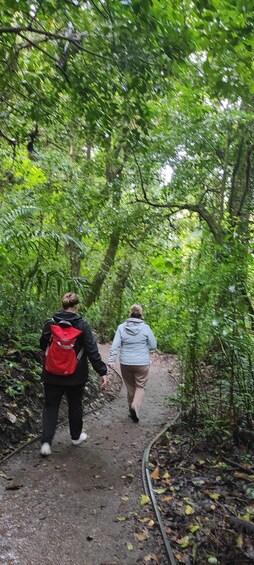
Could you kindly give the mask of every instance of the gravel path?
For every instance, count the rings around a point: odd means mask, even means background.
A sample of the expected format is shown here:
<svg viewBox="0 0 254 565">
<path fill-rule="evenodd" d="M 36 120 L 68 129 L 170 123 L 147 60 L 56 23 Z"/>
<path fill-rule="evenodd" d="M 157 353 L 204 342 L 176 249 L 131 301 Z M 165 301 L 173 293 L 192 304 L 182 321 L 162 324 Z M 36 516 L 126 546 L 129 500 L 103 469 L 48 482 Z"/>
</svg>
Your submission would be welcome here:
<svg viewBox="0 0 254 565">
<path fill-rule="evenodd" d="M 89 440 L 75 448 L 70 442 L 68 427 L 61 427 L 57 430 L 51 456 L 46 459 L 40 458 L 38 441 L 27 447 L 1 466 L 0 475 L 0 565 L 134 565 L 138 563 L 158 563 L 162 565 L 167 563 L 158 529 L 156 524 L 148 530 L 147 539 L 137 539 L 135 535 L 145 524 L 140 523 L 137 516 L 141 515 L 143 508 L 140 504 L 140 496 L 144 493 L 141 474 L 141 463 L 144 448 L 165 423 L 176 414 L 166 406 L 165 397 L 174 392 L 178 373 L 177 363 L 172 355 L 160 356 L 155 354 L 151 368 L 147 392 L 142 408 L 140 424 L 134 424 L 128 416 L 125 390 L 123 386 L 117 398 L 97 412 L 85 417 L 85 427 Z M 107 360 L 109 346 L 104 344 L 100 348 L 103 359 Z M 150 518 L 155 520 L 151 507 Z"/>
</svg>

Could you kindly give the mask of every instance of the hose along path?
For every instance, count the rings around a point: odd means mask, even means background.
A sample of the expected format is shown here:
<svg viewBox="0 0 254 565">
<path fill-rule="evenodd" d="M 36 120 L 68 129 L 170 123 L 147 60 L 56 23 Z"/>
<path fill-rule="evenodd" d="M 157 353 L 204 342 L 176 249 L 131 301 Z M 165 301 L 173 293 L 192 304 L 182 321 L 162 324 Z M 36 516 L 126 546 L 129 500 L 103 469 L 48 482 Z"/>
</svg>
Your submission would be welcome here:
<svg viewBox="0 0 254 565">
<path fill-rule="evenodd" d="M 145 449 L 143 454 L 142 463 L 142 477 L 144 488 L 146 494 L 151 500 L 163 540 L 168 560 L 171 565 L 176 565 L 176 563 L 168 537 L 166 533 L 162 518 L 157 504 L 155 495 L 153 490 L 149 467 L 149 460 L 150 452 L 153 446 L 160 438 L 170 427 L 173 423 L 171 422 L 165 426 L 160 433 L 153 438 Z"/>
</svg>

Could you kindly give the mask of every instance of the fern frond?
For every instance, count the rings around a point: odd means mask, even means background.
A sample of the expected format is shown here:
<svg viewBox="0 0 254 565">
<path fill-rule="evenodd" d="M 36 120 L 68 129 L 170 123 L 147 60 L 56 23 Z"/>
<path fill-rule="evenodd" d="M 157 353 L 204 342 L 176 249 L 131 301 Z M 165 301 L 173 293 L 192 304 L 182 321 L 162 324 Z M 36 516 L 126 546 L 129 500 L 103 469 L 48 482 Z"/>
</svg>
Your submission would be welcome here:
<svg viewBox="0 0 254 565">
<path fill-rule="evenodd" d="M 9 213 L 5 214 L 6 215 L 1 215 L 1 223 L 2 227 L 4 227 L 8 228 L 8 226 L 13 224 L 18 219 L 20 219 L 27 216 L 27 217 L 31 217 L 36 212 L 40 213 L 41 211 L 38 207 L 25 205 L 18 208 L 17 208 Z"/>
</svg>

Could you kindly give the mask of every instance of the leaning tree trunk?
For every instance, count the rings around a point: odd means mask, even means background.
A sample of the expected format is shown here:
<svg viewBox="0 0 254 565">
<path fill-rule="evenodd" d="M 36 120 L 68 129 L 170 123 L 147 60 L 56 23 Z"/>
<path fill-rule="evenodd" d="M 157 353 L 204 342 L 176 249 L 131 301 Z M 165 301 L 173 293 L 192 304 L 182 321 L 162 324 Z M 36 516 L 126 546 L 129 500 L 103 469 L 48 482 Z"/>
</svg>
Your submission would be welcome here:
<svg viewBox="0 0 254 565">
<path fill-rule="evenodd" d="M 121 231 L 120 224 L 116 223 L 113 228 L 109 238 L 109 243 L 103 260 L 91 283 L 85 299 L 85 305 L 87 309 L 98 299 L 103 284 L 107 276 L 107 275 L 114 263 L 120 239 Z M 125 162 L 126 154 L 121 144 L 111 148 L 111 141 L 109 138 L 108 152 L 105 167 L 105 174 L 107 189 L 110 187 L 112 198 L 112 207 L 117 210 L 120 209 L 122 188 L 121 187 L 121 180 L 120 176 Z"/>
<path fill-rule="evenodd" d="M 120 236 L 120 228 L 116 227 L 111 234 L 109 244 L 106 253 L 102 262 L 91 284 L 85 299 L 85 305 L 88 309 L 96 300 L 99 297 L 102 286 L 105 280 L 110 269 L 113 265 L 118 247 Z"/>
</svg>

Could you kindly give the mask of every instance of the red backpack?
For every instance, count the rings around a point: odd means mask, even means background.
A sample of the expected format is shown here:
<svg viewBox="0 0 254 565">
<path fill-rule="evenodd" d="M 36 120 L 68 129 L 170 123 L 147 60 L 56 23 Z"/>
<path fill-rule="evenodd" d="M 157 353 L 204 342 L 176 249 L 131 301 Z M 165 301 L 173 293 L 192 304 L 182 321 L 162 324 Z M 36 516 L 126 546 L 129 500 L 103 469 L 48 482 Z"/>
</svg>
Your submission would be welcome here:
<svg viewBox="0 0 254 565">
<path fill-rule="evenodd" d="M 61 376 L 69 376 L 75 372 L 77 364 L 83 353 L 83 347 L 77 355 L 74 349 L 77 337 L 83 333 L 83 332 L 73 327 L 69 322 L 63 320 L 57 325 L 53 324 L 50 326 L 51 332 L 51 339 L 45 353 L 45 369 L 50 373 Z"/>
</svg>

